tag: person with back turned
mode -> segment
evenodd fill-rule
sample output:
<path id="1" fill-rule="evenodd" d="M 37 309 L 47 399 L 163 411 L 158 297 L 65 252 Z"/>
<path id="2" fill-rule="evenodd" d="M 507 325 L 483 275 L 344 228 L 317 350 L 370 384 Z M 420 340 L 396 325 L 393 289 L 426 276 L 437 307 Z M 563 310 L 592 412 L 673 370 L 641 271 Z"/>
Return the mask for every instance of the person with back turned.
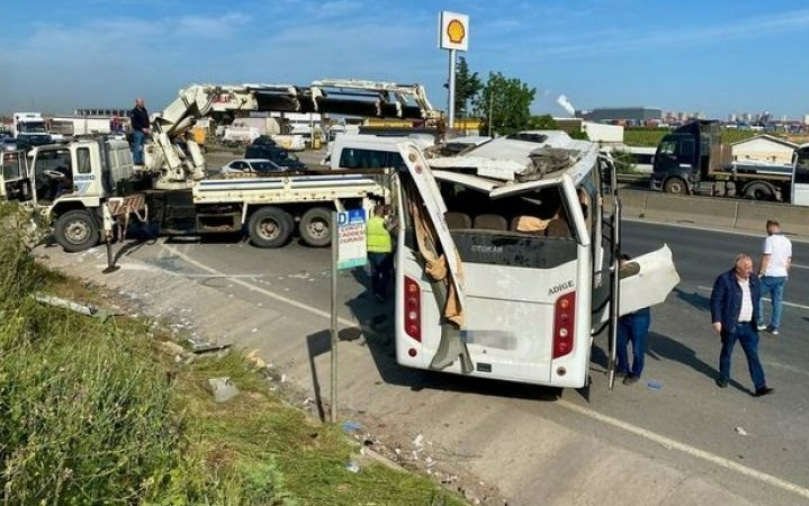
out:
<path id="1" fill-rule="evenodd" d="M 372 291 L 375 298 L 381 302 L 386 300 L 389 282 L 393 267 L 393 240 L 385 217 L 386 213 L 386 206 L 380 204 L 374 208 L 373 215 L 368 221 L 366 227 L 366 235 L 368 259 L 370 266 Z"/>
<path id="2" fill-rule="evenodd" d="M 764 242 L 762 256 L 758 273 L 761 283 L 762 295 L 769 295 L 772 302 L 772 309 L 770 325 L 763 324 L 764 316 L 764 306 L 762 298 L 759 307 L 760 321 L 758 327 L 759 331 L 765 330 L 774 335 L 779 335 L 783 308 L 783 298 L 784 288 L 787 281 L 792 259 L 792 242 L 782 234 L 779 222 L 774 220 L 767 220 L 766 227 L 768 235 Z"/>
<path id="3" fill-rule="evenodd" d="M 754 385 L 754 396 L 759 397 L 773 393 L 774 389 L 767 386 L 764 372 L 758 354 L 759 339 L 757 325 L 759 318 L 760 283 L 757 276 L 751 276 L 753 269 L 753 259 L 744 252 L 736 256 L 733 268 L 719 275 L 714 283 L 710 303 L 713 330 L 720 336 L 722 346 L 720 356 L 719 374 L 715 383 L 721 388 L 726 388 L 730 378 L 731 358 L 734 345 L 738 340 L 747 358 L 749 372 Z"/>

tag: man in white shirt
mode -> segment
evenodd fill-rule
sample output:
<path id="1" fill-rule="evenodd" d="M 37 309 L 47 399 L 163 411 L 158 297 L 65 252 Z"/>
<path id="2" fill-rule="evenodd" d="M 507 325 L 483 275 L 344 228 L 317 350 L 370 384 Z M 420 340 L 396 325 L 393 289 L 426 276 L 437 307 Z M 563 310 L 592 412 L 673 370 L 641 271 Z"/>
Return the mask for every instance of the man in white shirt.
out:
<path id="1" fill-rule="evenodd" d="M 766 226 L 768 237 L 764 240 L 763 252 L 758 273 L 761 283 L 761 297 L 759 311 L 761 322 L 758 327 L 759 330 L 766 330 L 773 335 L 778 335 L 781 322 L 783 304 L 782 304 L 784 288 L 788 277 L 788 273 L 791 265 L 792 249 L 791 241 L 781 233 L 780 224 L 774 220 L 768 220 Z M 763 299 L 766 294 L 770 296 L 772 303 L 772 313 L 769 325 L 764 324 Z"/>

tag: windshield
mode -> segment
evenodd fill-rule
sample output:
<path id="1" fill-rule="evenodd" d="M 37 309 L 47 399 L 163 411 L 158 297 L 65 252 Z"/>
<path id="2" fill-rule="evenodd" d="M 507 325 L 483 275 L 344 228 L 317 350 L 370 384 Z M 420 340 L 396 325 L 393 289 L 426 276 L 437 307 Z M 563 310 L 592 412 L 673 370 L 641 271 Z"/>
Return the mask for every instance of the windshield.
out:
<path id="1" fill-rule="evenodd" d="M 21 133 L 46 133 L 47 131 L 44 122 L 35 121 L 37 122 L 27 122 L 19 123 L 18 128 Z"/>
<path id="2" fill-rule="evenodd" d="M 254 162 L 251 164 L 254 171 L 258 172 L 262 172 L 275 171 L 279 170 L 279 167 L 271 162 Z"/>

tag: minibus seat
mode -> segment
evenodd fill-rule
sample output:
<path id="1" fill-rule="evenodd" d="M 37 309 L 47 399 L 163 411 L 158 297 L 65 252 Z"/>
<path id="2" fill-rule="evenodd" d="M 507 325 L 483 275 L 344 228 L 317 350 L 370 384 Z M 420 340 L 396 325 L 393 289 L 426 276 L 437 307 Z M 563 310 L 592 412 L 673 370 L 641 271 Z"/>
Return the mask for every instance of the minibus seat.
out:
<path id="1" fill-rule="evenodd" d="M 449 229 L 467 229 L 472 228 L 472 221 L 471 217 L 467 214 L 459 212 L 449 211 L 444 214 L 445 220 Z"/>
<path id="2" fill-rule="evenodd" d="M 503 216 L 495 214 L 480 214 L 475 217 L 473 227 L 476 229 L 508 231 L 508 221 Z"/>

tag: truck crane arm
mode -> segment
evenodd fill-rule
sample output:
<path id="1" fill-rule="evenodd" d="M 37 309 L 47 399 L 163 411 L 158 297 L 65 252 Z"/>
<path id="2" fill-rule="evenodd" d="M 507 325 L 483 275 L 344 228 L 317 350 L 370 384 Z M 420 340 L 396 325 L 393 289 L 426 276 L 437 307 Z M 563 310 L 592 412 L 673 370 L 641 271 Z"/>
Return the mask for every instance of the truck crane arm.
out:
<path id="1" fill-rule="evenodd" d="M 204 178 L 205 161 L 200 149 L 193 141 L 186 141 L 187 154 L 175 144 L 192 126 L 196 119 L 217 114 L 233 115 L 239 112 L 261 111 L 313 113 L 328 113 L 371 117 L 408 119 L 430 121 L 440 119 L 442 113 L 434 109 L 427 98 L 424 88 L 418 84 L 402 84 L 352 79 L 327 79 L 315 81 L 304 87 L 285 84 L 258 84 L 224 85 L 194 84 L 180 91 L 178 97 L 159 114 L 153 116 L 151 133 L 152 145 L 146 151 L 146 170 L 156 175 L 155 187 L 165 189 L 180 189 L 189 187 L 193 181 Z"/>

